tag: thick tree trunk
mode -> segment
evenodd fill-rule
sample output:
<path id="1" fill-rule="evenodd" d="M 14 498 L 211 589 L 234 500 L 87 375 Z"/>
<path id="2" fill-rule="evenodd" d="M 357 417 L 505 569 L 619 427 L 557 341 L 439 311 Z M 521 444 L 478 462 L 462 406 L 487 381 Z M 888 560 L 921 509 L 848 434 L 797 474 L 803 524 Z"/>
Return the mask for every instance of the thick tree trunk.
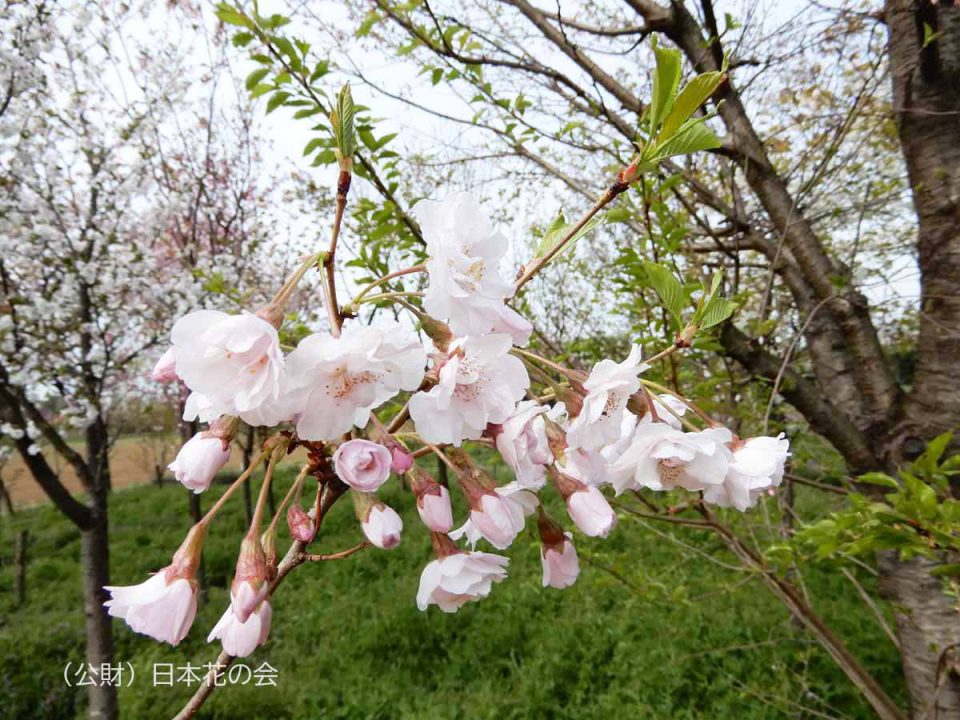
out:
<path id="1" fill-rule="evenodd" d="M 900 646 L 903 670 L 910 694 L 912 715 L 918 720 L 950 720 L 960 717 L 960 682 L 954 669 L 960 644 L 960 626 L 956 609 L 945 594 L 942 581 L 928 573 L 933 563 L 920 557 L 904 563 L 891 553 L 885 553 L 881 559 L 881 591 L 894 603 L 896 630 Z"/>
<path id="2" fill-rule="evenodd" d="M 960 197 L 960 8 L 945 1 L 936 6 L 927 0 L 888 0 L 885 6 L 895 113 L 918 220 L 917 246 L 922 285 L 916 376 L 889 447 L 889 463 L 899 463 L 939 433 L 960 427 Z M 960 686 L 956 674 L 956 644 L 960 642 L 960 621 L 955 602 L 943 592 L 940 581 L 928 575 L 928 562 L 918 560 L 903 564 L 891 556 L 883 560 L 885 590 L 896 608 L 903 663 L 915 718 L 960 719 Z"/>
<path id="3" fill-rule="evenodd" d="M 100 491 L 93 500 L 94 504 L 95 521 L 92 527 L 82 532 L 82 564 L 86 639 L 86 661 L 98 675 L 101 667 L 114 664 L 111 618 L 102 604 L 109 598 L 103 587 L 109 583 L 109 554 L 106 492 Z M 91 720 L 115 720 L 118 716 L 116 687 L 98 683 L 88 686 L 89 713 Z M 90 678 L 99 677 L 91 671 Z"/>

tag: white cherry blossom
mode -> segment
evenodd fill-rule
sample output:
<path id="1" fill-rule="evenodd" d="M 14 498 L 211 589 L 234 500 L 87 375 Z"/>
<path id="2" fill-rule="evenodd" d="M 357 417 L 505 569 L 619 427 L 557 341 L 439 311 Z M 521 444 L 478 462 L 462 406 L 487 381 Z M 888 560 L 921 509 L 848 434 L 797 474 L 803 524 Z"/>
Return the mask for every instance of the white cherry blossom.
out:
<path id="1" fill-rule="evenodd" d="M 733 507 L 742 512 L 754 506 L 759 498 L 765 493 L 780 485 L 782 481 L 785 463 L 790 454 L 789 442 L 782 433 L 776 437 L 756 437 L 748 439 L 734 449 L 727 474 L 722 485 L 710 486 L 704 490 L 704 501 L 723 507 Z"/>
<path id="2" fill-rule="evenodd" d="M 483 493 L 479 499 L 479 506 L 471 510 L 470 516 L 464 525 L 449 534 L 454 541 L 464 537 L 473 548 L 482 537 L 499 549 L 504 549 L 510 546 L 525 525 L 525 518 L 532 514 L 539 504 L 538 496 L 515 480 L 507 485 L 497 487 L 491 492 Z"/>
<path id="3" fill-rule="evenodd" d="M 410 414 L 421 437 L 429 443 L 447 443 L 459 446 L 463 440 L 480 438 L 489 423 L 500 424 L 509 418 L 517 402 L 522 398 L 530 383 L 526 369 L 521 361 L 509 353 L 512 346 L 511 337 L 501 334 L 492 334 L 479 337 L 460 338 L 451 344 L 450 353 L 440 370 L 438 383 L 431 390 L 418 392 L 410 400 Z"/>
<path id="4" fill-rule="evenodd" d="M 456 612 L 464 603 L 486 597 L 489 593 L 493 584 L 506 578 L 509 559 L 499 555 L 481 552 L 456 552 L 430 562 L 422 571 L 417 598 L 417 607 L 424 612 L 430 604 L 435 604 L 444 612 L 449 613 Z"/>
<path id="5" fill-rule="evenodd" d="M 496 446 L 506 464 L 514 471 L 517 481 L 522 485 L 534 490 L 541 488 L 545 483 L 545 466 L 554 460 L 548 442 L 543 415 L 549 408 L 534 401 L 524 401 L 518 403 L 513 413 L 502 425 L 496 437 Z"/>
<path id="6" fill-rule="evenodd" d="M 592 450 L 599 450 L 619 439 L 623 417 L 629 397 L 640 389 L 639 374 L 648 367 L 640 362 L 641 348 L 635 345 L 626 359 L 620 364 L 606 358 L 595 365 L 583 386 L 587 392 L 579 413 L 569 424 L 567 431 L 567 442 L 569 446 Z"/>
<path id="7" fill-rule="evenodd" d="M 452 193 L 442 201 L 422 200 L 412 210 L 420 223 L 429 256 L 426 265 L 429 276 L 429 284 L 424 296 L 424 307 L 431 316 L 448 321 L 452 330 L 458 335 L 478 335 L 492 332 L 509 334 L 517 345 L 526 345 L 532 330 L 530 323 L 504 304 L 513 294 L 513 284 L 500 274 L 499 266 L 507 248 L 507 240 L 495 227 L 470 193 Z"/>
<path id="8" fill-rule="evenodd" d="M 611 480 L 618 494 L 626 490 L 644 487 L 656 490 L 679 488 L 696 491 L 720 485 L 724 482 L 732 456 L 728 445 L 734 438 L 727 428 L 710 428 L 697 432 L 683 432 L 666 423 L 646 421 L 638 424 L 630 445 L 611 467 Z"/>
<path id="9" fill-rule="evenodd" d="M 201 310 L 186 315 L 175 323 L 171 335 L 175 353 L 176 373 L 195 394 L 184 413 L 184 419 L 207 422 L 221 415 L 237 415 L 256 410 L 265 403 L 279 397 L 283 367 L 283 359 L 276 327 L 249 312 L 233 316 L 216 310 Z"/>
<path id="10" fill-rule="evenodd" d="M 118 586 L 107 586 L 103 588 L 112 595 L 104 604 L 111 616 L 123 618 L 134 631 L 175 646 L 185 637 L 194 620 L 197 604 L 196 600 L 197 588 L 195 581 L 178 576 L 170 577 L 166 567 L 139 585 L 122 587 Z"/>
<path id="11" fill-rule="evenodd" d="M 298 416 L 297 431 L 300 437 L 307 440 L 329 441 L 338 438 L 354 426 L 363 427 L 367 424 L 371 411 L 403 390 L 415 390 L 421 383 L 426 362 L 425 350 L 414 333 L 397 323 L 382 326 L 369 326 L 357 322 L 345 324 L 339 339 L 323 332 L 307 336 L 287 358 L 287 395 L 296 407 Z"/>

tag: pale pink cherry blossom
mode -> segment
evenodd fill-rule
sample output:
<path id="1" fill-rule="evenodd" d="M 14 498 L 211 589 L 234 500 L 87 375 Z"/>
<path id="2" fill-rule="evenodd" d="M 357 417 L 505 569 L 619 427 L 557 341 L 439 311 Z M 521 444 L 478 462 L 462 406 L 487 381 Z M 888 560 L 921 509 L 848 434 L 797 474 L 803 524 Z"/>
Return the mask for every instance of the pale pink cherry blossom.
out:
<path id="1" fill-rule="evenodd" d="M 601 452 L 576 448 L 569 448 L 556 460 L 556 467 L 565 474 L 585 484 L 593 486 L 598 486 L 610 482 L 609 465 Z"/>
<path id="2" fill-rule="evenodd" d="M 496 447 L 504 461 L 514 472 L 518 482 L 525 487 L 536 490 L 545 485 L 545 466 L 553 461 L 553 456 L 546 433 L 546 425 L 543 415 L 549 409 L 535 401 L 523 401 L 518 403 L 510 417 L 500 425 L 495 435 Z"/>
<path id="3" fill-rule="evenodd" d="M 186 404 L 184 419 L 208 421 L 220 415 L 238 415 L 257 410 L 265 403 L 279 399 L 284 365 L 277 329 L 269 322 L 247 311 L 237 316 L 211 310 L 202 310 L 188 314 L 176 322 L 171 334 L 176 360 L 176 373 L 198 397 Z"/>
<path id="4" fill-rule="evenodd" d="M 441 202 L 422 200 L 412 210 L 420 223 L 429 257 L 426 263 L 429 281 L 424 297 L 424 308 L 433 317 L 449 321 L 450 326 L 458 335 L 480 335 L 488 333 L 508 333 L 519 346 L 527 343 L 533 326 L 504 303 L 514 294 L 514 284 L 500 274 L 499 266 L 507 248 L 506 238 L 496 229 L 471 195 L 467 193 L 453 193 Z"/>
<path id="5" fill-rule="evenodd" d="M 252 530 L 244 537 L 238 559 L 235 576 L 231 588 L 231 603 L 207 638 L 207 643 L 219 638 L 226 652 L 237 657 L 243 657 L 252 653 L 255 648 L 265 642 L 269 634 L 272 612 L 271 604 L 267 598 L 269 591 L 267 560 L 258 534 Z"/>
<path id="6" fill-rule="evenodd" d="M 489 594 L 493 584 L 506 578 L 509 559 L 495 554 L 472 551 L 461 551 L 442 533 L 433 533 L 434 548 L 437 558 L 426 565 L 421 575 L 417 598 L 417 606 L 423 612 L 433 603 L 442 611 L 448 613 L 456 612 L 465 603 L 485 597 Z"/>
<path id="7" fill-rule="evenodd" d="M 637 422 L 637 417 L 628 411 L 624 411 L 621 423 L 620 437 L 614 442 L 603 447 L 598 451 L 575 447 L 566 447 L 565 439 L 561 442 L 555 439 L 553 444 L 564 449 L 555 451 L 556 467 L 563 473 L 588 485 L 599 486 L 611 483 L 612 478 L 611 465 L 616 462 L 631 442 Z M 557 431 L 557 425 L 552 425 L 553 432 L 562 435 L 562 430 Z"/>
<path id="8" fill-rule="evenodd" d="M 683 432 L 663 422 L 640 422 L 637 427 L 630 445 L 611 467 L 611 480 L 617 492 L 645 487 L 654 490 L 666 490 L 677 488 L 698 491 L 723 484 L 733 455 L 727 445 L 733 440 L 732 434 L 727 428 L 717 427 L 695 432 Z"/>
<path id="9" fill-rule="evenodd" d="M 781 484 L 786 461 L 789 456 L 789 442 L 782 433 L 776 437 L 754 437 L 741 442 L 734 442 L 732 459 L 726 476 L 722 485 L 711 485 L 704 490 L 704 501 L 723 507 L 733 507 L 742 512 L 756 505 L 759 498 Z"/>
<path id="10" fill-rule="evenodd" d="M 356 490 L 366 492 L 375 492 L 389 477 L 393 461 L 390 450 L 382 445 L 363 439 L 354 439 L 341 444 L 333 455 L 334 466 L 337 476 L 345 483 Z"/>
<path id="11" fill-rule="evenodd" d="M 178 380 L 179 378 L 176 372 L 176 353 L 174 347 L 170 347 L 159 359 L 155 365 L 151 373 L 152 379 L 159 382 L 172 382 Z"/>
<path id="12" fill-rule="evenodd" d="M 295 540 L 302 542 L 310 542 L 313 538 L 316 530 L 314 521 L 302 507 L 297 502 L 293 502 L 289 507 L 287 511 L 287 522 L 290 533 Z"/>
<path id="13" fill-rule="evenodd" d="M 597 487 L 581 482 L 551 467 L 551 476 L 557 489 L 566 502 L 568 514 L 581 532 L 592 537 L 606 537 L 616 525 L 616 515 L 601 491 Z"/>
<path id="14" fill-rule="evenodd" d="M 491 333 L 502 333 L 510 335 L 515 346 L 522 347 L 526 346 L 529 342 L 530 337 L 533 331 L 533 326 L 527 319 L 508 306 L 503 305 L 496 318 L 490 330 Z"/>
<path id="15" fill-rule="evenodd" d="M 111 616 L 123 618 L 134 631 L 175 646 L 186 636 L 195 618 L 198 585 L 195 577 L 205 532 L 205 525 L 194 525 L 168 567 L 161 570 L 144 582 L 135 586 L 104 586 L 111 596 L 104 604 Z"/>
<path id="16" fill-rule="evenodd" d="M 214 627 L 208 637 L 207 643 L 220 638 L 225 652 L 235 657 L 247 657 L 260 645 L 264 644 L 268 638 L 272 619 L 272 607 L 269 600 L 263 600 L 245 621 L 241 622 L 233 610 L 232 606 L 228 608 Z"/>
<path id="17" fill-rule="evenodd" d="M 465 524 L 450 534 L 451 539 L 457 540 L 464 536 L 473 548 L 481 537 L 499 549 L 509 547 L 524 528 L 525 518 L 534 512 L 539 504 L 539 500 L 535 493 L 514 481 L 506 485 L 466 492 L 471 504 L 471 512 Z"/>
<path id="18" fill-rule="evenodd" d="M 566 533 L 566 538 L 559 545 L 541 546 L 541 555 L 543 575 L 543 586 L 562 589 L 575 583 L 580 571 L 578 558 L 570 533 Z"/>
<path id="19" fill-rule="evenodd" d="M 208 489 L 216 475 L 229 461 L 231 454 L 230 438 L 233 434 L 229 430 L 230 422 L 217 421 L 211 425 L 210 429 L 196 434 L 182 446 L 173 462 L 169 464 L 168 469 L 173 472 L 178 482 L 198 494 Z"/>
<path id="20" fill-rule="evenodd" d="M 365 537 L 375 546 L 382 549 L 392 549 L 399 544 L 403 527 L 402 519 L 394 510 L 377 499 L 374 494 L 354 490 L 350 493 L 353 497 L 356 515 L 361 524 Z"/>
<path id="21" fill-rule="evenodd" d="M 434 480 L 427 472 L 414 465 L 409 470 L 407 474 L 409 484 L 417 499 L 417 509 L 422 521 L 432 532 L 449 533 L 453 526 L 452 507 L 448 489 Z"/>
<path id="22" fill-rule="evenodd" d="M 541 556 L 543 576 L 543 587 L 552 587 L 562 589 L 575 583 L 580 571 L 578 557 L 572 541 L 572 533 L 564 533 L 562 529 L 541 510 L 538 516 L 538 525 L 541 541 Z"/>
<path id="23" fill-rule="evenodd" d="M 648 367 L 641 363 L 641 348 L 634 345 L 629 355 L 621 364 L 605 359 L 597 363 L 582 385 L 586 392 L 580 411 L 567 427 L 567 442 L 569 446 L 598 451 L 620 438 L 623 415 L 630 397 L 640 386 L 639 374 Z"/>
<path id="24" fill-rule="evenodd" d="M 416 334 L 398 323 L 392 323 L 382 326 L 370 326 L 357 322 L 347 322 L 339 339 L 325 333 L 313 334 L 304 339 L 287 358 L 287 395 L 296 406 L 298 436 L 307 440 L 331 441 L 336 439 L 355 426 L 363 428 L 369 420 L 371 411 L 400 392 L 416 390 L 422 381 L 426 363 L 426 353 Z"/>
<path id="25" fill-rule="evenodd" d="M 437 383 L 431 390 L 415 393 L 409 403 L 410 415 L 421 438 L 430 443 L 448 443 L 458 447 L 464 439 L 479 439 L 489 424 L 497 424 L 505 422 L 530 385 L 528 374 L 521 360 L 509 353 L 512 346 L 511 337 L 501 334 L 492 334 L 479 337 L 462 338 L 453 342 L 449 353 L 439 370 Z"/>
<path id="26" fill-rule="evenodd" d="M 668 394 L 663 394 L 656 396 L 652 396 L 655 411 L 659 420 L 668 424 L 678 430 L 682 428 L 682 422 L 680 418 L 684 417 L 688 409 L 688 405 L 678 398 Z"/>

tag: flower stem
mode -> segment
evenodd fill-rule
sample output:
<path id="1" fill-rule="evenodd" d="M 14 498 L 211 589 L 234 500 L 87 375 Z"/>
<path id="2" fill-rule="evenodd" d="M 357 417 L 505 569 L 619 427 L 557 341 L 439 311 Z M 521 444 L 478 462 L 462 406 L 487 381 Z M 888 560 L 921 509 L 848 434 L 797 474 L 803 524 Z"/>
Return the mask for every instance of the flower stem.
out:
<path id="1" fill-rule="evenodd" d="M 301 470 L 276 511 L 267 530 L 267 533 L 272 532 L 276 528 L 279 519 L 282 515 L 287 505 L 295 495 L 299 497 L 304 481 L 309 471 L 309 465 L 305 465 Z"/>
<path id="2" fill-rule="evenodd" d="M 282 441 L 270 450 L 270 456 L 261 487 L 251 523 L 250 528 L 250 533 L 258 533 L 267 499 L 269 487 L 271 483 L 275 468 L 280 458 L 286 453 L 287 445 L 286 441 Z"/>
<path id="3" fill-rule="evenodd" d="M 269 450 L 264 450 L 256 457 L 244 471 L 219 498 L 198 523 L 207 527 L 215 516 L 239 487 L 245 482 L 270 452 Z"/>
<path id="4" fill-rule="evenodd" d="M 668 394 L 678 399 L 686 405 L 711 427 L 723 425 L 711 417 L 690 400 L 671 389 L 656 382 L 641 378 L 641 382 L 647 387 L 652 388 L 658 392 Z M 676 413 L 668 406 L 664 404 L 667 409 L 682 421 L 684 419 Z M 685 425 L 692 425 L 687 421 Z"/>
<path id="5" fill-rule="evenodd" d="M 376 280 L 368 285 L 357 294 L 350 302 L 350 308 L 358 305 L 363 298 L 372 290 L 390 280 L 406 275 L 426 271 L 425 265 L 420 264 L 392 272 Z"/>
<path id="6" fill-rule="evenodd" d="M 520 348 L 513 347 L 510 352 L 546 366 L 552 369 L 563 376 L 569 378 L 573 376 L 572 371 L 558 364 L 529 351 L 524 350 Z"/>

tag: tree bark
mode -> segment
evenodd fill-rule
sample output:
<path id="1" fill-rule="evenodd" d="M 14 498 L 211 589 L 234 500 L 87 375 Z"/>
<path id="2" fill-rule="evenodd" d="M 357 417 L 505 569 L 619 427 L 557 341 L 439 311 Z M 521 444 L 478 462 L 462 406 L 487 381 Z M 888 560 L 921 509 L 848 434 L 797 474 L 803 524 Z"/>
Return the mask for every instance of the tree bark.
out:
<path id="1" fill-rule="evenodd" d="M 82 532 L 81 557 L 83 581 L 86 640 L 86 661 L 92 668 L 89 677 L 99 679 L 100 667 L 114 663 L 111 619 L 103 604 L 109 598 L 104 586 L 109 584 L 109 559 L 107 497 L 106 489 L 101 487 L 92 499 L 94 518 L 92 527 Z M 88 686 L 89 714 L 91 720 L 116 720 L 118 713 L 116 688 L 111 685 L 103 685 L 99 681 Z"/>
<path id="2" fill-rule="evenodd" d="M 960 198 L 960 7 L 942 1 L 938 7 L 927 0 L 887 0 L 884 13 L 889 31 L 889 54 L 896 119 L 918 221 L 917 247 L 922 286 L 916 373 L 900 419 L 888 443 L 888 462 L 895 466 L 938 434 L 960 427 Z M 915 718 L 960 719 L 960 685 L 956 672 L 956 646 L 960 641 L 960 616 L 954 603 L 943 591 L 940 581 L 928 574 L 929 562 L 922 559 L 904 563 L 891 556 L 882 559 L 883 589 L 895 607 L 904 670 Z"/>

